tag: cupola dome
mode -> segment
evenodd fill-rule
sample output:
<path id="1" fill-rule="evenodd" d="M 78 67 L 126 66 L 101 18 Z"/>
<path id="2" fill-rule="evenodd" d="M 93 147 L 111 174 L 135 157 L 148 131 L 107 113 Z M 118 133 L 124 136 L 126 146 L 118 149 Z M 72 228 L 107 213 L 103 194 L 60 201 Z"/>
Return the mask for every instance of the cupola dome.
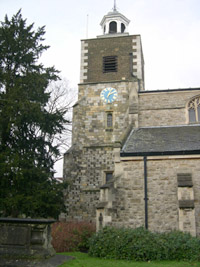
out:
<path id="1" fill-rule="evenodd" d="M 116 4 L 114 4 L 114 6 L 113 11 L 104 16 L 100 24 L 102 28 L 103 32 L 103 35 L 109 35 L 113 34 L 122 35 L 120 34 L 126 35 L 128 34 L 127 29 L 130 22 L 130 20 L 125 17 L 125 16 L 118 12 L 116 8 Z"/>

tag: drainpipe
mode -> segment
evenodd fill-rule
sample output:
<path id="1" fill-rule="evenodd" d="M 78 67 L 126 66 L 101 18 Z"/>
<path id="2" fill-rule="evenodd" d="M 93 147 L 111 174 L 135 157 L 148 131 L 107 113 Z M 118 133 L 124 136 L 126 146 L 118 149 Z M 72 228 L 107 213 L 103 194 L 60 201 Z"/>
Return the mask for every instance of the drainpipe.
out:
<path id="1" fill-rule="evenodd" d="M 148 229 L 148 202 L 147 187 L 147 158 L 145 155 L 143 159 L 144 161 L 144 193 L 145 209 L 145 229 Z"/>

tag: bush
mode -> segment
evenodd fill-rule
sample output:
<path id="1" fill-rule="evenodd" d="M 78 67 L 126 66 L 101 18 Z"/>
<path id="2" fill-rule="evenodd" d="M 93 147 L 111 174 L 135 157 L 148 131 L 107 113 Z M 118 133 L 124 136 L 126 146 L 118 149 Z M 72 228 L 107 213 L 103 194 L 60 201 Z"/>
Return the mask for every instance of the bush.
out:
<path id="1" fill-rule="evenodd" d="M 127 229 L 123 228 L 119 229 L 110 227 L 106 227 L 94 235 L 90 240 L 90 245 L 89 252 L 90 256 L 92 256 L 110 259 L 122 259 L 139 261 L 162 260 L 187 260 L 196 261 L 200 260 L 200 239 L 192 237 L 188 234 L 182 232 L 176 231 L 168 233 L 153 233 L 142 228 L 132 229 Z"/>
<path id="2" fill-rule="evenodd" d="M 93 223 L 85 222 L 78 222 L 72 221 L 70 222 L 57 222 L 52 225 L 52 244 L 56 252 L 64 252 L 77 251 L 81 251 L 83 252 L 88 251 L 89 247 L 89 239 L 95 232 L 95 226 Z"/>

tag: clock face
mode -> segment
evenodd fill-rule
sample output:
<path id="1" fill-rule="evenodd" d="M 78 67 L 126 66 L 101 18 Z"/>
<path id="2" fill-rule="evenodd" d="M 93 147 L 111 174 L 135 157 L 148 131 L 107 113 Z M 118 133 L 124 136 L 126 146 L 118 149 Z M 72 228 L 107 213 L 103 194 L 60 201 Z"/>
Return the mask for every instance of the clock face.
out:
<path id="1" fill-rule="evenodd" d="M 106 104 L 113 103 L 117 97 L 117 93 L 116 89 L 112 88 L 107 88 L 103 89 L 100 95 L 101 98 Z"/>

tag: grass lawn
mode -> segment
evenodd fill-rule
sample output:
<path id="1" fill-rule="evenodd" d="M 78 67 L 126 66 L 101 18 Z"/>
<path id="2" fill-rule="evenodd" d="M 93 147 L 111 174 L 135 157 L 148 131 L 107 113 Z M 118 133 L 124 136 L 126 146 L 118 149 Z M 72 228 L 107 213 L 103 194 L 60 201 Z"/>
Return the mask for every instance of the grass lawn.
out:
<path id="1" fill-rule="evenodd" d="M 69 261 L 64 264 L 63 264 L 58 267 L 66 267 L 70 266 L 75 267 L 148 267 L 189 267 L 194 266 L 198 267 L 200 266 L 200 262 L 182 262 L 171 261 L 153 262 L 135 262 L 120 260 L 109 260 L 97 258 L 95 258 L 88 256 L 88 254 L 77 252 L 71 252 L 69 253 L 62 253 L 67 255 L 74 256 L 76 259 Z"/>

